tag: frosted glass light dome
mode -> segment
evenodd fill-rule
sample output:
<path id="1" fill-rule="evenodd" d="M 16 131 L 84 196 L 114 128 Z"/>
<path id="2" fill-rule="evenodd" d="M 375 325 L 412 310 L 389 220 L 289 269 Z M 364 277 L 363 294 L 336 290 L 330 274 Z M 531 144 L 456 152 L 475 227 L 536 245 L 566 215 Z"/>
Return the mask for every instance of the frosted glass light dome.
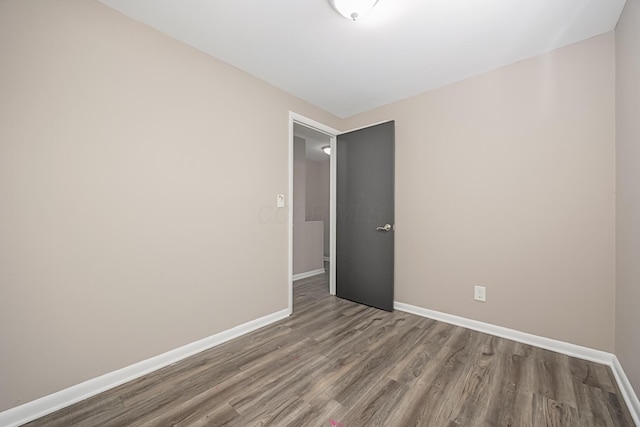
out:
<path id="1" fill-rule="evenodd" d="M 355 21 L 364 17 L 371 11 L 378 1 L 379 0 L 329 0 L 335 10 L 348 19 Z"/>

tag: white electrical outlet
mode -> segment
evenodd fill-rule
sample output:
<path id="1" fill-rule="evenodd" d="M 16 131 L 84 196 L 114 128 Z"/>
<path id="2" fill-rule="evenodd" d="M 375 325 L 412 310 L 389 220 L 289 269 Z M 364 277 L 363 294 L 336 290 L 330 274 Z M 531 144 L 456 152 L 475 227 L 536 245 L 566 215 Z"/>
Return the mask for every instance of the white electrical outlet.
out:
<path id="1" fill-rule="evenodd" d="M 476 285 L 474 288 L 474 300 L 484 302 L 486 302 L 486 287 Z"/>

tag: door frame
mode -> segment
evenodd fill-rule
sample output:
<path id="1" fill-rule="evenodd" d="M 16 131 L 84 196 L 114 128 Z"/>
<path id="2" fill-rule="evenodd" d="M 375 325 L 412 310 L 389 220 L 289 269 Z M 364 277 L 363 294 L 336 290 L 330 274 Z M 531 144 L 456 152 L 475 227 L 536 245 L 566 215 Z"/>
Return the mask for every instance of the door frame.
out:
<path id="1" fill-rule="evenodd" d="M 294 133 L 294 123 L 313 129 L 330 137 L 331 154 L 330 159 L 330 252 L 329 291 L 330 295 L 336 295 L 336 226 L 337 208 L 336 204 L 337 162 L 337 154 L 336 143 L 338 135 L 362 129 L 391 121 L 394 119 L 383 120 L 351 129 L 346 131 L 341 131 L 297 113 L 289 111 L 288 125 L 289 129 L 288 176 L 288 193 L 287 216 L 288 238 L 288 311 L 290 316 L 293 312 L 293 205 Z"/>
<path id="2" fill-rule="evenodd" d="M 336 136 L 343 133 L 331 127 L 289 110 L 289 142 L 288 165 L 288 213 L 287 217 L 288 235 L 288 307 L 289 315 L 293 314 L 293 203 L 294 135 L 294 124 L 298 124 L 317 131 L 330 137 L 330 145 L 331 149 L 330 162 L 330 248 L 329 294 L 335 295 L 335 281 L 336 277 L 335 260 L 336 236 L 335 230 L 336 210 Z"/>

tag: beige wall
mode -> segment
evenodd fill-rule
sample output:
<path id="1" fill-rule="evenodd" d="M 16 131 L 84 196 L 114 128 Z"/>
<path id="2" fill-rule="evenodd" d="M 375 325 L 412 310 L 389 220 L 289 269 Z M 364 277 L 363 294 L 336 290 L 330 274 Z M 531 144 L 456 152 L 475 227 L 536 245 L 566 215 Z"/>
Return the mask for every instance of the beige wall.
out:
<path id="1" fill-rule="evenodd" d="M 323 254 L 325 257 L 329 257 L 330 243 L 330 164 L 329 160 L 321 161 L 315 161 L 307 160 L 306 197 L 306 219 L 310 221 L 323 221 L 323 245 L 324 249 Z"/>
<path id="2" fill-rule="evenodd" d="M 0 337 L 0 411 L 287 307 L 287 213 L 275 211 L 275 195 L 287 189 L 288 111 L 293 110 L 340 130 L 390 119 L 396 120 L 396 300 L 608 351 L 614 350 L 614 41 L 611 33 L 342 121 L 279 90 L 91 1 L 0 0 Z M 637 58 L 638 3 L 630 0 L 619 28 L 618 152 L 623 156 L 617 182 L 628 205 L 619 211 L 620 231 L 625 238 L 640 205 L 631 190 L 638 169 L 632 113 L 639 97 L 624 99 L 620 93 L 637 93 L 637 65 L 620 66 Z M 623 240 L 618 234 L 618 292 L 616 348 L 627 372 L 638 388 L 638 344 L 630 325 L 639 324 L 632 305 L 638 300 L 638 267 L 632 264 L 640 238 Z M 487 285 L 488 301 L 484 304 L 472 301 L 473 284 Z"/>
<path id="3" fill-rule="evenodd" d="M 396 119 L 396 300 L 403 302 L 606 351 L 613 351 L 614 311 L 614 36 L 608 34 L 350 118 L 347 129 L 385 120 Z M 473 302 L 474 284 L 487 286 L 487 303 Z"/>
<path id="4" fill-rule="evenodd" d="M 323 248 L 323 223 L 319 221 L 306 221 L 304 222 L 294 222 L 293 227 L 293 275 L 308 273 L 324 269 Z"/>
<path id="5" fill-rule="evenodd" d="M 627 0 L 624 11 L 616 29 L 616 72 L 617 160 L 617 274 L 615 351 L 637 394 L 640 394 L 640 298 L 640 121 L 640 0 Z"/>
<path id="6" fill-rule="evenodd" d="M 304 222 L 306 219 L 306 181 L 307 177 L 305 151 L 305 139 L 295 136 L 293 150 L 293 197 L 292 202 L 294 207 L 293 210 L 293 222 Z"/>
<path id="7" fill-rule="evenodd" d="M 324 265 L 323 256 L 323 226 L 321 222 L 310 221 L 306 214 L 308 201 L 308 181 L 309 175 L 308 170 L 311 162 L 306 159 L 306 142 L 304 138 L 294 136 L 293 177 L 293 202 L 294 206 L 293 213 L 293 275 L 307 273 L 323 269 Z"/>
<path id="8" fill-rule="evenodd" d="M 276 193 L 287 193 L 288 115 L 289 109 L 337 128 L 340 120 L 298 99 L 127 18 L 96 2 L 79 0 L 3 0 L 0 9 L 0 411 L 175 348 L 287 307 L 287 232 L 286 213 L 277 221 L 274 215 Z"/>

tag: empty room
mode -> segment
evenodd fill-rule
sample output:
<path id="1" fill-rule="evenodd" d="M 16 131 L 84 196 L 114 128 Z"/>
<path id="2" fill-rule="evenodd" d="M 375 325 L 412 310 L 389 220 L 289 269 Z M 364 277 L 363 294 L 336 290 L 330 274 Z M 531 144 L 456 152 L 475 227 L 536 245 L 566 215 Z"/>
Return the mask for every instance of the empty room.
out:
<path id="1" fill-rule="evenodd" d="M 640 426 L 640 0 L 279 0 L 0 0 L 0 426 L 429 426 Z"/>

